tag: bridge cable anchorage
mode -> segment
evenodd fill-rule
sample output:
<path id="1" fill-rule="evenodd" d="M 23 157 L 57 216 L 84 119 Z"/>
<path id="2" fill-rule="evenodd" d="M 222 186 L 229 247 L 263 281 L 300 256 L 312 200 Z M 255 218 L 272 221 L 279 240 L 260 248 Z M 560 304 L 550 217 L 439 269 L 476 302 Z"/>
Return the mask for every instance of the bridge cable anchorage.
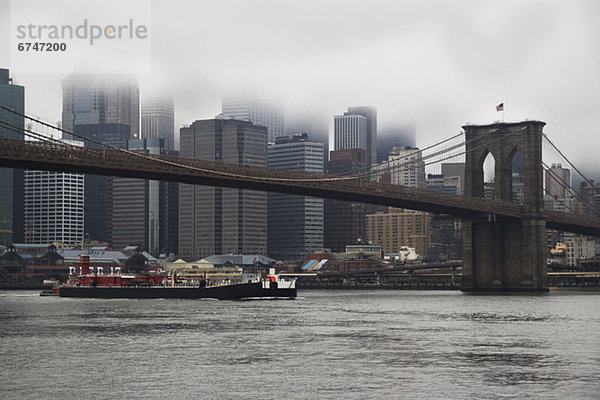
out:
<path id="1" fill-rule="evenodd" d="M 87 138 L 83 136 L 51 125 L 44 122 L 20 113 L 0 105 L 1 109 L 11 112 L 40 124 L 59 131 L 99 145 L 106 148 L 128 154 L 137 157 L 168 165 L 190 170 L 194 170 L 200 172 L 211 173 L 234 178 L 245 178 L 250 177 L 258 180 L 278 182 L 320 182 L 349 181 L 356 180 L 356 177 L 336 177 L 314 178 L 287 178 L 265 177 L 237 174 L 194 167 L 189 165 L 177 163 L 159 158 L 117 147 L 117 146 L 108 145 L 92 139 Z M 48 142 L 51 139 L 39 134 L 42 141 Z M 67 144 L 70 148 L 79 150 L 79 146 L 72 146 Z M 23 128 L 23 130 L 33 134 L 34 132 Z M 20 130 L 22 128 L 14 127 Z"/>

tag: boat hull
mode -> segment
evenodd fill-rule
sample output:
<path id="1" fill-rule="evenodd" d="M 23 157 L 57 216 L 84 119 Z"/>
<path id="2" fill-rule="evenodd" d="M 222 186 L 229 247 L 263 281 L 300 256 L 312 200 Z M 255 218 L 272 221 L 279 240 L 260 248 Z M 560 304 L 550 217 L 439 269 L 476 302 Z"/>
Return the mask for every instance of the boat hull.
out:
<path id="1" fill-rule="evenodd" d="M 295 298 L 297 293 L 295 288 L 279 288 L 275 285 L 265 288 L 261 282 L 221 286 L 203 287 L 165 287 L 159 286 L 137 287 L 116 287 L 100 286 L 96 287 L 80 286 L 64 286 L 59 289 L 59 297 L 98 298 L 124 298 L 147 299 L 165 298 L 196 299 L 208 298 L 224 300 L 251 298 Z"/>

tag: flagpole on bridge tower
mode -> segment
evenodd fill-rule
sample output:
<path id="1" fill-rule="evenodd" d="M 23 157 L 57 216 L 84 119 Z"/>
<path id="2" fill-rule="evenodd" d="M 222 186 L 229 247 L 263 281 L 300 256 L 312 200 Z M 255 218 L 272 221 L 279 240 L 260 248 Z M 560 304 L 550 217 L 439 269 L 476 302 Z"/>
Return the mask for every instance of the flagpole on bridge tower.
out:
<path id="1" fill-rule="evenodd" d="M 499 112 L 497 111 L 502 111 L 503 117 L 502 122 L 504 122 L 504 104 L 503 102 L 499 104 L 496 107 L 496 111 Z"/>

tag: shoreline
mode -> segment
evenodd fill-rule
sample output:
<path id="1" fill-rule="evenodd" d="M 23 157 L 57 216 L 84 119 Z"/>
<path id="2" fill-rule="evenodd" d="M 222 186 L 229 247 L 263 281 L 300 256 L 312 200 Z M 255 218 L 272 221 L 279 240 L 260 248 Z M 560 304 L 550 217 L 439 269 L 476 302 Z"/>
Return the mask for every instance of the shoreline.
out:
<path id="1" fill-rule="evenodd" d="M 371 284 L 349 283 L 342 284 L 338 283 L 334 284 L 328 284 L 324 283 L 318 284 L 314 284 L 297 283 L 297 290 L 355 290 L 359 291 L 364 290 L 414 290 L 429 291 L 452 290 L 460 291 L 460 285 L 442 284 L 427 284 L 423 283 L 407 284 Z M 0 290 L 13 291 L 47 290 L 52 288 L 41 284 L 25 285 L 13 285 L 0 284 Z M 600 292 L 600 287 L 570 286 L 556 287 L 558 286 L 553 286 L 549 287 L 549 292 L 572 291 Z"/>

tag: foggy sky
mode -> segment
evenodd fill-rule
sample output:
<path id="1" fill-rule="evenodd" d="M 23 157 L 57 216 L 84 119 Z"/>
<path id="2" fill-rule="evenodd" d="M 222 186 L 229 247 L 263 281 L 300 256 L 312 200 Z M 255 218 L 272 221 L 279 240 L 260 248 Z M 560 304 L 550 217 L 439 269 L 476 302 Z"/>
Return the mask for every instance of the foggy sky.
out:
<path id="1" fill-rule="evenodd" d="M 548 123 L 544 131 L 574 161 L 583 167 L 600 169 L 598 160 L 600 114 L 597 110 L 600 98 L 600 5 L 599 1 L 444 1 L 373 1 L 279 0 L 170 1 L 152 0 L 152 74 L 140 77 L 141 91 L 158 88 L 172 92 L 175 98 L 176 129 L 197 119 L 210 118 L 219 113 L 221 92 L 241 89 L 278 97 L 283 101 L 289 126 L 300 130 L 305 120 L 309 131 L 328 135 L 334 114 L 342 113 L 348 106 L 373 105 L 378 108 L 380 126 L 416 124 L 417 145 L 422 147 L 457 133 L 465 123 L 489 123 L 502 118 L 494 106 L 504 101 L 506 120 L 539 119 Z M 61 104 L 60 75 L 26 75 L 11 71 L 16 83 L 26 85 L 26 111 L 54 121 L 60 120 Z M 0 66 L 7 66 L 5 52 L 0 52 Z"/>

